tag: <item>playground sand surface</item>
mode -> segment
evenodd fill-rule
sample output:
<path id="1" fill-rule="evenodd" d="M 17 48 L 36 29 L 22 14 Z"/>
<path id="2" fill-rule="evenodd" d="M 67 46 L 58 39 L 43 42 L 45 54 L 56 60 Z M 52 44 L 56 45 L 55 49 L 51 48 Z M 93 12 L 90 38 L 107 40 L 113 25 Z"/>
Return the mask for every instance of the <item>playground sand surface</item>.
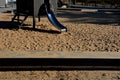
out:
<path id="1" fill-rule="evenodd" d="M 68 28 L 68 31 L 60 34 L 58 30 L 50 23 L 46 17 L 41 18 L 41 22 L 38 22 L 36 18 L 37 23 L 36 30 L 32 30 L 32 26 L 29 26 L 21 27 L 21 29 L 17 29 L 16 27 L 10 25 L 10 21 L 13 16 L 12 14 L 6 14 L 0 13 L 0 50 L 3 51 L 27 51 L 31 50 L 48 51 L 99 51 L 116 52 L 120 52 L 120 25 L 114 22 L 117 22 L 113 19 L 119 19 L 118 15 L 116 16 L 111 13 L 106 13 L 112 18 L 101 18 L 100 14 L 92 15 L 92 20 L 90 16 L 91 16 L 91 13 L 87 14 L 79 12 L 72 12 L 66 11 L 63 16 L 62 14 L 63 12 L 62 11 L 57 14 L 59 14 L 57 18 L 62 24 Z M 28 80 L 89 80 L 119 80 L 120 78 L 120 72 L 118 71 L 14 71 L 10 72 L 6 71 L 7 72 L 0 72 L 0 80 L 23 80 L 21 79 Z M 31 18 L 30 18 L 24 23 L 31 24 Z M 101 23 L 98 24 L 96 17 L 98 17 L 101 22 Z M 109 23 L 109 21 L 114 23 L 112 24 L 104 24 L 105 21 Z M 106 17 L 105 13 L 102 17 Z M 79 14 L 83 15 L 82 16 L 77 15 Z M 85 15 L 83 14 L 87 15 L 87 18 Z M 88 20 L 87 21 L 87 22 L 84 21 Z"/>
<path id="2" fill-rule="evenodd" d="M 111 15 L 114 18 L 104 18 L 106 19 L 97 18 L 102 22 L 98 24 L 96 23 L 98 23 L 96 19 L 93 18 L 90 20 L 88 16 L 89 15 L 91 16 L 92 14 L 88 13 L 90 14 L 84 13 L 81 15 L 84 17 L 79 16 L 78 13 L 80 11 L 78 11 L 76 16 L 75 17 L 75 13 L 65 12 L 64 14 L 66 15 L 62 15 L 63 11 L 59 12 L 58 19 L 63 25 L 67 27 L 68 31 L 60 34 L 58 30 L 50 23 L 46 17 L 41 18 L 41 22 L 38 22 L 36 18 L 36 30 L 34 30 L 33 31 L 32 26 L 29 26 L 21 27 L 21 29 L 16 29 L 18 28 L 14 26 L 16 25 L 10 26 L 11 17 L 14 17 L 10 15 L 12 14 L 1 14 L 0 17 L 1 20 L 0 25 L 1 23 L 0 28 L 0 50 L 20 51 L 30 50 L 49 51 L 105 51 L 116 52 L 120 52 L 120 25 L 117 25 L 113 19 L 116 19 L 120 17 Z M 27 24 L 31 24 L 32 19 L 30 18 L 28 19 L 27 19 L 25 23 Z M 105 21 L 109 23 L 113 22 L 113 24 L 109 24 L 105 25 Z M 101 16 L 100 13 L 96 15 L 98 17 Z M 85 17 L 83 14 L 87 14 Z M 85 23 L 82 23 L 83 19 Z M 108 14 L 109 16 L 107 17 L 110 17 L 110 15 Z M 85 22 L 85 20 L 87 21 L 89 22 Z M 96 17 L 96 16 L 94 13 L 95 17 Z"/>

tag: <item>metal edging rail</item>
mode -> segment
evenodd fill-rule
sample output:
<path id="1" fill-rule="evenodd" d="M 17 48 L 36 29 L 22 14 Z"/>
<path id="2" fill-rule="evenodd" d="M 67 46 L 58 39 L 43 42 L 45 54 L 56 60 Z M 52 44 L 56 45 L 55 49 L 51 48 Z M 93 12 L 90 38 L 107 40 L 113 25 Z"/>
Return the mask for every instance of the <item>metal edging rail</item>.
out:
<path id="1" fill-rule="evenodd" d="M 54 51 L 0 51 L 0 69 L 1 71 L 18 70 L 18 71 L 20 70 L 24 71 L 22 70 L 120 70 L 120 56 L 119 52 L 83 52 L 79 51 L 75 52 L 70 52 L 64 51 L 66 52 Z"/>
<path id="2" fill-rule="evenodd" d="M 1 58 L 0 61 L 0 71 L 12 71 L 16 70 L 14 71 L 18 70 L 16 71 L 31 70 L 120 70 L 120 59 L 100 59 L 96 58 L 92 59 L 87 58 L 81 59 L 71 58 L 73 59 L 69 58 Z"/>

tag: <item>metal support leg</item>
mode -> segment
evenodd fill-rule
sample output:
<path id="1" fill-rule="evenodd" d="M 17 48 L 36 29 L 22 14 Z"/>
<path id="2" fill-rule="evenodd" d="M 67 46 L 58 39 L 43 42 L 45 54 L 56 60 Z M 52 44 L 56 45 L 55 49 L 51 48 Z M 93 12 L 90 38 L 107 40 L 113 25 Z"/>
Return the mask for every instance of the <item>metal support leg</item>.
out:
<path id="1" fill-rule="evenodd" d="M 21 15 L 17 14 L 17 22 L 19 23 L 20 16 Z"/>
<path id="2" fill-rule="evenodd" d="M 28 16 L 28 15 L 25 15 L 25 18 L 22 20 L 21 25 L 22 27 L 24 22 L 27 18 Z M 19 19 L 19 16 L 18 17 Z"/>
<path id="3" fill-rule="evenodd" d="M 33 16 L 33 29 L 35 29 L 36 23 L 35 16 Z"/>
<path id="4" fill-rule="evenodd" d="M 14 21 L 17 16 L 17 15 L 16 13 L 12 19 L 12 22 L 14 22 Z"/>
<path id="5" fill-rule="evenodd" d="M 38 16 L 38 20 L 40 23 L 40 16 Z"/>

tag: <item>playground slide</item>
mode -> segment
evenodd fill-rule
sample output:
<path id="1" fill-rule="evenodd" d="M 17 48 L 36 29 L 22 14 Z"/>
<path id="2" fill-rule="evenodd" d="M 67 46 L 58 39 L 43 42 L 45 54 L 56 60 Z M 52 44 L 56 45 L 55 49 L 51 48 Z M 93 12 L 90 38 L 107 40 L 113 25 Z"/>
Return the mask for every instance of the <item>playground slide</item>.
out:
<path id="1" fill-rule="evenodd" d="M 57 28 L 62 32 L 66 32 L 67 30 L 68 29 L 61 24 L 59 22 L 56 18 L 54 14 L 51 10 L 47 11 L 49 10 L 46 10 L 47 14 L 47 16 L 50 22 Z"/>

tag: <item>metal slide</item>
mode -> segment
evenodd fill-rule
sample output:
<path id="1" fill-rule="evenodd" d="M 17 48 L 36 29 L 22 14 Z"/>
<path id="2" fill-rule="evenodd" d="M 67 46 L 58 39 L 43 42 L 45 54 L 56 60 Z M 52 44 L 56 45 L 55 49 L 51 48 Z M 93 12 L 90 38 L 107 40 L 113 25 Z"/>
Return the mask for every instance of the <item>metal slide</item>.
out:
<path id="1" fill-rule="evenodd" d="M 47 16 L 50 22 L 57 28 L 62 32 L 66 32 L 67 30 L 68 29 L 61 24 L 59 22 L 56 18 L 52 10 L 50 10 L 47 6 L 46 9 Z"/>

